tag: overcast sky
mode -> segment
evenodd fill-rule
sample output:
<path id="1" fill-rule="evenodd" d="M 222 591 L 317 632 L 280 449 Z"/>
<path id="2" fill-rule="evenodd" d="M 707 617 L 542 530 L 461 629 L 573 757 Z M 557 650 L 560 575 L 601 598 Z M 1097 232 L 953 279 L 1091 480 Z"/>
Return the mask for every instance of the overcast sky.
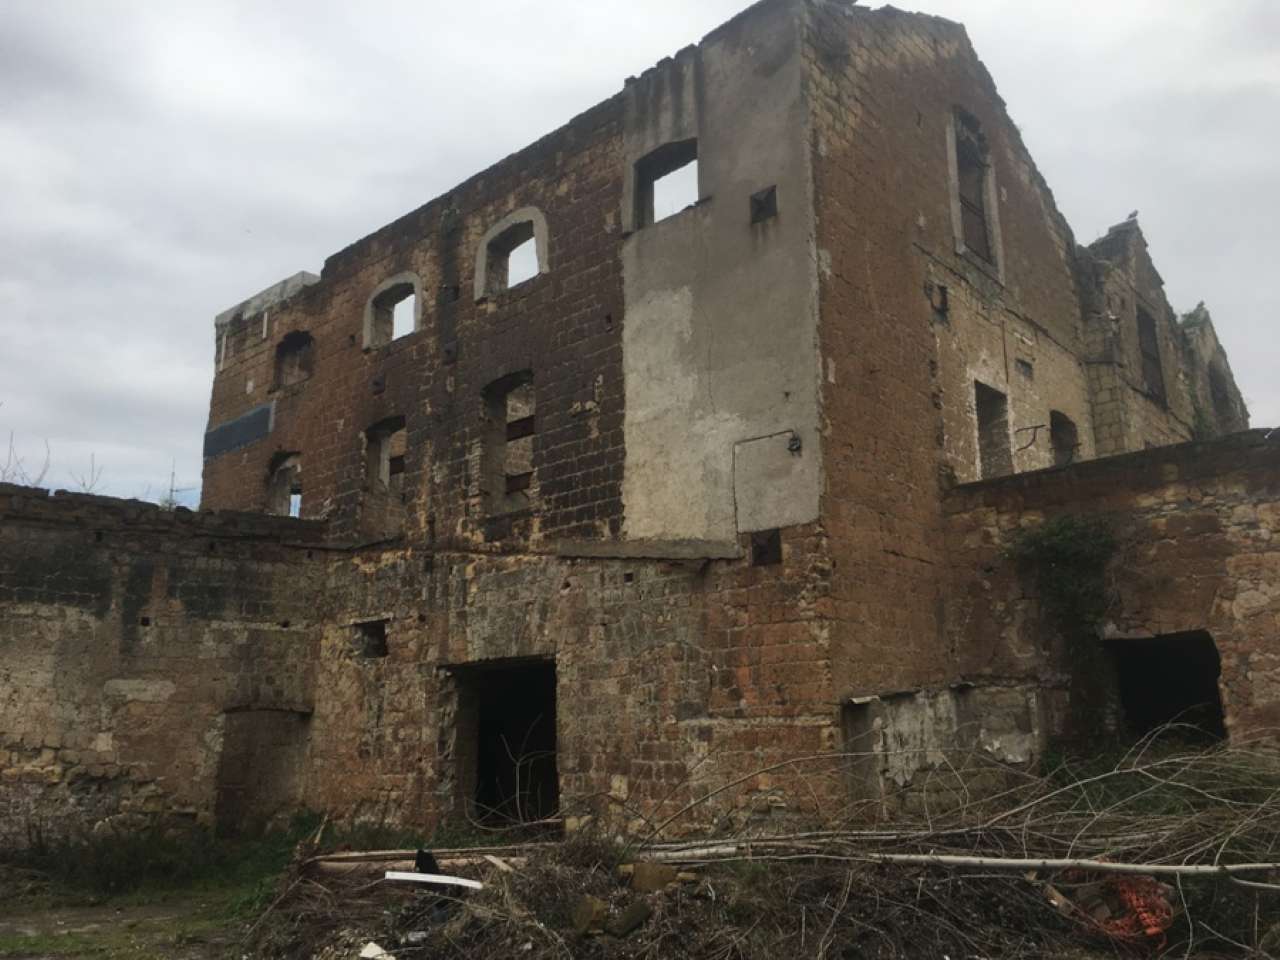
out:
<path id="1" fill-rule="evenodd" d="M 745 5 L 746 0 L 498 0 L 484 2 L 158 2 L 154 0 L 0 0 L 0 439 L 14 431 L 29 466 L 40 462 L 47 439 L 54 464 L 45 485 L 71 486 L 88 472 L 91 453 L 102 470 L 99 492 L 155 498 L 168 488 L 171 461 L 188 500 L 195 497 L 213 364 L 213 315 L 302 268 L 318 273 L 324 257 L 426 201 L 620 89 L 623 80 L 696 39 Z M 1181 312 L 1207 300 L 1257 425 L 1280 423 L 1280 286 L 1273 272 L 1280 247 L 1280 0 L 917 0 L 900 4 L 964 21 L 1079 241 L 1090 242 L 1136 207 L 1172 304 Z"/>

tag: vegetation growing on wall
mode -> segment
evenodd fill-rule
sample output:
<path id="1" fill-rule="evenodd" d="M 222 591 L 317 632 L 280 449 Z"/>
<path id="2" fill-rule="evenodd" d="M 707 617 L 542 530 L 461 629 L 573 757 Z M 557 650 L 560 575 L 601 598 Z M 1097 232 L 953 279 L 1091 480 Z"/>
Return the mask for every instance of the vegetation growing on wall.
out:
<path id="1" fill-rule="evenodd" d="M 1049 520 L 1037 527 L 1021 532 L 1010 547 L 1010 556 L 1020 567 L 1033 573 L 1044 611 L 1068 637 L 1094 636 L 1108 606 L 1107 583 L 1107 568 L 1119 545 L 1111 521 L 1101 517 L 1067 514 Z"/>

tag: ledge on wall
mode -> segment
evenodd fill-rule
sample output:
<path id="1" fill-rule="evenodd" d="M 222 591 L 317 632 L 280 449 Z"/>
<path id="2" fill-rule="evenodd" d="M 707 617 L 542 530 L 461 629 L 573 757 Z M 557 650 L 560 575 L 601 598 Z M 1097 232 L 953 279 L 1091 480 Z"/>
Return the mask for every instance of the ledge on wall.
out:
<path id="1" fill-rule="evenodd" d="M 0 483 L 0 518 L 79 526 L 116 527 L 242 538 L 270 539 L 285 542 L 317 544 L 326 540 L 328 524 L 321 520 L 306 520 L 255 513 L 230 511 L 193 511 L 182 506 L 171 510 L 150 502 L 74 492 Z"/>
<path id="2" fill-rule="evenodd" d="M 1279 484 L 1280 475 L 1280 429 L 1261 428 L 1209 441 L 1195 441 L 1084 461 L 1065 467 L 1051 468 L 954 486 L 944 494 L 944 507 L 947 513 L 960 513 L 978 505 L 992 505 L 1014 497 L 1034 493 L 1040 501 L 1049 502 L 1057 495 L 1062 499 L 1080 500 L 1096 489 L 1099 494 L 1118 489 L 1141 490 L 1158 488 L 1170 484 L 1246 471 L 1255 471 Z"/>

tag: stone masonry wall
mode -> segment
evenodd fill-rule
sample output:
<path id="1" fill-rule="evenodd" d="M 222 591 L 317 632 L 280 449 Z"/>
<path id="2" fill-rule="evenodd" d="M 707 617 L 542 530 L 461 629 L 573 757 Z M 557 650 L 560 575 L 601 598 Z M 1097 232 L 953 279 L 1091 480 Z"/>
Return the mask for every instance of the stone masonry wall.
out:
<path id="1" fill-rule="evenodd" d="M 344 818 L 428 824 L 470 812 L 468 788 L 474 773 L 474 731 L 459 714 L 462 689 L 478 675 L 468 671 L 538 661 L 555 664 L 560 798 L 566 817 L 609 816 L 634 826 L 729 781 L 793 757 L 829 751 L 837 744 L 826 665 L 825 629 L 816 610 L 826 582 L 813 530 L 799 528 L 784 535 L 782 564 L 760 568 L 743 559 L 673 561 L 522 554 L 495 555 L 397 550 L 362 552 L 335 562 L 329 585 L 338 605 L 324 634 L 314 723 L 310 804 Z M 779 793 L 796 771 L 750 779 L 678 824 L 683 829 L 728 813 L 746 817 L 788 808 Z M 373 662 L 352 655 L 350 622 L 388 618 L 388 657 Z"/>
<path id="2" fill-rule="evenodd" d="M 1274 537 L 1280 521 L 1280 442 L 1259 430 L 1212 443 L 1194 443 L 1090 462 L 1065 471 L 1050 471 L 955 488 L 946 499 L 951 559 L 949 645 L 960 654 L 961 676 L 974 683 L 1033 678 L 1045 691 L 1047 729 L 1054 735 L 1077 735 L 1071 720 L 1073 688 L 1097 678 L 1073 677 L 1073 665 L 1085 660 L 1041 614 L 1034 587 L 1004 555 L 1017 532 L 1064 513 L 1106 517 L 1119 535 L 1121 548 L 1110 569 L 1109 605 L 1103 626 L 1104 648 L 1132 639 L 1204 630 L 1210 633 L 1222 659 L 1221 692 L 1228 731 L 1233 735 L 1280 725 L 1280 549 Z"/>
<path id="3" fill-rule="evenodd" d="M 940 499 L 946 477 L 977 478 L 978 433 L 974 402 L 976 380 L 1009 396 L 1009 446 L 1019 471 L 1052 463 L 1048 427 L 1051 407 L 1067 413 L 1080 429 L 1081 455 L 1092 455 L 1087 379 L 1080 361 L 1079 306 L 1072 273 L 1073 240 L 962 28 L 948 21 L 889 10 L 870 11 L 843 4 L 811 4 L 808 37 L 808 94 L 812 113 L 820 286 L 823 409 L 827 424 L 823 516 L 834 568 L 831 608 L 835 690 L 854 697 L 947 684 L 956 677 L 956 657 L 943 638 L 948 599 L 941 586 L 946 567 Z M 958 104 L 978 119 L 987 137 L 998 186 L 998 218 L 1003 238 L 1002 271 L 956 249 L 952 226 L 948 129 Z"/>
<path id="4" fill-rule="evenodd" d="M 224 727 L 234 711 L 282 711 L 306 717 L 312 709 L 312 663 L 319 638 L 318 611 L 323 568 L 316 525 L 254 517 L 166 512 L 152 505 L 0 485 L 0 848 L 84 830 L 131 829 L 153 821 L 213 823 Z"/>
<path id="5" fill-rule="evenodd" d="M 672 826 L 679 831 L 726 816 L 739 819 L 811 813 L 815 802 L 840 802 L 843 780 L 789 768 L 750 776 L 792 758 L 827 753 L 838 747 L 838 714 L 832 709 L 822 605 L 828 574 L 816 528 L 786 530 L 779 564 L 754 567 L 745 542 L 741 559 L 679 561 L 401 548 L 331 549 L 322 524 L 237 514 L 167 513 L 151 505 L 4 486 L 0 498 L 0 846 L 22 845 L 35 839 L 176 823 L 251 829 L 300 807 L 327 812 L 339 820 L 430 826 L 471 812 L 476 730 L 458 713 L 463 686 L 484 678 L 465 671 L 540 660 L 555 664 L 559 789 L 567 817 L 606 816 L 635 827 L 733 779 L 744 781 Z M 372 655 L 361 645 L 358 623 L 384 621 L 386 648 Z"/>

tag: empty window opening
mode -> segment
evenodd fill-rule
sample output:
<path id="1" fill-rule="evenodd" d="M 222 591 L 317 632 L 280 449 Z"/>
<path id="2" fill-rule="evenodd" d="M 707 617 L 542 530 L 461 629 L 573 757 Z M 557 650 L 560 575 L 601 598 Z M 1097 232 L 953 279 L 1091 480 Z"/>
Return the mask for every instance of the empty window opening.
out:
<path id="1" fill-rule="evenodd" d="M 559 808 L 556 718 L 556 671 L 553 663 L 542 661 L 461 670 L 454 674 L 458 683 L 459 701 L 456 758 L 461 799 L 471 815 L 491 823 L 529 823 L 553 817 Z"/>
<path id="2" fill-rule="evenodd" d="M 1011 444 L 1009 433 L 1008 404 L 1006 394 L 975 381 L 975 394 L 978 429 L 980 477 L 986 479 L 1010 475 L 1013 471 Z"/>
<path id="3" fill-rule="evenodd" d="M 413 332 L 415 327 L 415 297 L 410 296 L 397 302 L 392 309 L 393 320 L 392 325 L 392 339 L 398 339 Z"/>
<path id="4" fill-rule="evenodd" d="M 1226 736 L 1222 705 L 1218 683 L 1221 671 L 1219 652 L 1210 634 L 1203 631 L 1162 635 L 1151 639 L 1115 641 L 1112 648 L 1117 668 L 1120 698 L 1127 727 L 1132 734 L 1142 736 L 1169 724 L 1178 724 L 1178 732 L 1198 739 L 1219 740 Z"/>
<path id="5" fill-rule="evenodd" d="M 754 567 L 782 564 L 782 547 L 781 534 L 778 528 L 751 533 L 751 562 Z"/>
<path id="6" fill-rule="evenodd" d="M 1051 411 L 1050 418 L 1050 440 L 1054 461 L 1054 465 L 1060 467 L 1069 465 L 1075 460 L 1080 445 L 1077 426 L 1069 417 L 1058 411 Z"/>
<path id="7" fill-rule="evenodd" d="M 1034 364 L 1030 361 L 1020 358 L 1015 360 L 1015 368 L 1018 373 L 1029 380 L 1034 380 Z"/>
<path id="8" fill-rule="evenodd" d="M 231 836 L 260 833 L 272 824 L 299 810 L 303 802 L 303 785 L 310 743 L 310 714 L 285 710 L 242 710 L 223 714 L 219 719 L 221 726 L 221 747 L 216 780 L 215 817 L 218 833 Z"/>
<path id="9" fill-rule="evenodd" d="M 297 517 L 301 515 L 302 502 L 301 455 L 296 453 L 279 453 L 273 459 L 267 482 L 267 512 L 275 515 Z"/>
<path id="10" fill-rule="evenodd" d="M 388 622 L 385 618 L 357 623 L 354 627 L 353 645 L 356 655 L 362 659 L 380 659 L 388 656 L 387 632 Z"/>
<path id="11" fill-rule="evenodd" d="M 698 180 L 697 139 L 691 139 L 663 145 L 636 163 L 635 172 L 635 225 L 637 229 L 650 225 L 697 204 L 700 198 Z"/>
<path id="12" fill-rule="evenodd" d="M 391 283 L 373 297 L 368 308 L 366 335 L 366 347 L 371 348 L 381 346 L 411 333 L 417 328 L 418 300 L 415 283 L 409 278 Z"/>
<path id="13" fill-rule="evenodd" d="M 507 261 L 507 288 L 513 287 L 532 279 L 538 275 L 539 271 L 535 239 L 531 236 L 511 251 Z"/>
<path id="14" fill-rule="evenodd" d="M 1225 431 L 1232 429 L 1235 419 L 1235 406 L 1231 399 L 1225 375 L 1217 363 L 1212 363 L 1209 368 L 1208 375 L 1211 402 L 1220 429 Z"/>
<path id="15" fill-rule="evenodd" d="M 313 340 L 309 333 L 302 331 L 294 331 L 282 338 L 276 349 L 275 364 L 274 387 L 278 389 L 302 382 L 309 378 L 312 372 Z"/>
<path id="16" fill-rule="evenodd" d="M 1145 310 L 1140 305 L 1137 309 L 1137 319 L 1143 383 L 1147 393 L 1161 404 L 1166 402 L 1165 383 L 1160 355 L 1158 334 L 1155 319 Z"/>
<path id="17" fill-rule="evenodd" d="M 407 445 L 407 434 L 404 417 L 393 417 L 380 422 L 366 430 L 366 483 L 370 489 L 397 494 L 402 493 Z"/>
<path id="18" fill-rule="evenodd" d="M 515 222 L 489 241 L 486 252 L 486 273 L 487 293 L 495 295 L 536 277 L 540 271 L 535 233 L 535 224 L 531 219 Z"/>
<path id="19" fill-rule="evenodd" d="M 764 190 L 752 195 L 750 201 L 751 221 L 754 225 L 776 217 L 778 213 L 776 187 L 770 186 Z"/>
<path id="20" fill-rule="evenodd" d="M 494 515 L 526 509 L 534 503 L 534 457 L 537 425 L 534 387 L 531 372 L 523 371 L 499 380 L 486 389 L 484 396 L 486 430 L 482 483 L 488 513 Z"/>
<path id="21" fill-rule="evenodd" d="M 989 170 L 988 145 L 977 120 L 963 111 L 957 111 L 955 127 L 956 162 L 962 238 L 965 249 L 989 263 L 993 261 L 987 202 Z"/>

